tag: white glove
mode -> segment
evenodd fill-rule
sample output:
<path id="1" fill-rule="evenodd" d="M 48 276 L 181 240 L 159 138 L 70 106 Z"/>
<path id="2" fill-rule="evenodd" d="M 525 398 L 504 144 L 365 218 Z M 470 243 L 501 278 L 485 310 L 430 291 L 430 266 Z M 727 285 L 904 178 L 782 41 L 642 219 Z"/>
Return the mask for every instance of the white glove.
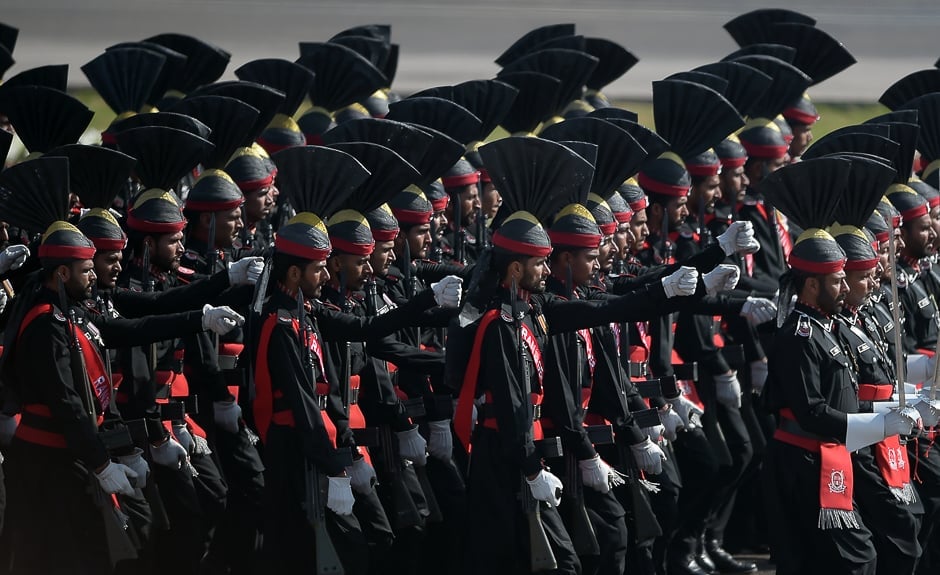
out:
<path id="1" fill-rule="evenodd" d="M 193 447 L 193 455 L 197 455 L 208 456 L 212 454 L 212 452 L 206 439 L 198 435 L 193 434 L 192 437 L 194 446 Z"/>
<path id="2" fill-rule="evenodd" d="M 635 460 L 640 470 L 656 475 L 662 473 L 662 464 L 666 459 L 666 455 L 659 446 L 654 443 L 649 439 L 642 441 L 644 442 L 629 446 L 632 452 Z"/>
<path id="3" fill-rule="evenodd" d="M 706 291 L 709 296 L 715 296 L 720 292 L 733 290 L 736 286 L 740 277 L 740 268 L 734 265 L 726 264 L 721 264 L 702 276 Z"/>
<path id="4" fill-rule="evenodd" d="M 612 468 L 611 466 L 601 459 L 599 455 L 595 455 L 592 459 L 579 461 L 578 464 L 581 471 L 582 484 L 602 493 L 608 493 L 612 487 L 617 487 L 625 483 L 622 474 Z"/>
<path id="5" fill-rule="evenodd" d="M 759 396 L 763 390 L 768 377 L 768 364 L 766 360 L 756 361 L 750 362 L 751 383 L 752 389 L 752 393 Z"/>
<path id="6" fill-rule="evenodd" d="M 438 459 L 445 461 L 449 461 L 453 456 L 453 441 L 450 424 L 450 420 L 444 420 L 440 421 L 432 421 L 428 422 L 430 434 L 428 439 L 427 450 L 430 455 Z"/>
<path id="7" fill-rule="evenodd" d="M 770 300 L 763 298 L 746 297 L 747 298 L 741 309 L 740 315 L 748 320 L 753 325 L 759 325 L 771 320 L 776 316 L 777 310 L 776 305 Z"/>
<path id="8" fill-rule="evenodd" d="M 242 416 L 242 411 L 239 405 L 233 400 L 227 400 L 225 401 L 217 401 L 213 402 L 214 410 L 214 419 L 217 426 L 222 430 L 234 434 L 239 432 L 240 428 L 240 420 Z"/>
<path id="9" fill-rule="evenodd" d="M 26 245 L 11 245 L 0 251 L 0 274 L 4 274 L 9 271 L 19 269 L 25 262 L 31 253 Z"/>
<path id="10" fill-rule="evenodd" d="M 437 305 L 444 308 L 455 308 L 459 306 L 462 293 L 462 278 L 452 275 L 448 275 L 438 282 L 430 284 Z"/>
<path id="11" fill-rule="evenodd" d="M 667 298 L 671 298 L 677 296 L 689 296 L 695 293 L 698 277 L 698 272 L 694 267 L 683 266 L 668 276 L 664 277 L 661 281 Z"/>
<path id="12" fill-rule="evenodd" d="M 18 424 L 16 418 L 4 413 L 0 413 L 0 445 L 7 446 L 10 444 L 15 434 Z"/>
<path id="13" fill-rule="evenodd" d="M 363 457 L 354 461 L 352 465 L 346 468 L 346 472 L 350 480 L 351 488 L 357 492 L 364 494 L 368 494 L 373 490 L 377 480 L 375 469 Z"/>
<path id="14" fill-rule="evenodd" d="M 664 430 L 663 437 L 670 442 L 677 440 L 677 431 L 685 427 L 682 419 L 669 404 L 659 409 L 661 423 Z"/>
<path id="15" fill-rule="evenodd" d="M 9 299 L 5 289 L 0 288 L 0 312 L 1 314 L 6 307 Z"/>
<path id="16" fill-rule="evenodd" d="M 173 434 L 175 438 L 188 454 L 193 454 L 195 445 L 193 439 L 193 438 L 185 424 L 174 424 L 172 427 Z"/>
<path id="17" fill-rule="evenodd" d="M 228 306 L 224 306 L 216 307 L 206 304 L 203 308 L 202 326 L 204 330 L 210 330 L 219 335 L 225 335 L 236 327 L 244 324 L 244 317 L 237 313 Z"/>
<path id="18" fill-rule="evenodd" d="M 254 285 L 257 281 L 264 269 L 264 259 L 261 257 L 245 257 L 228 265 L 228 271 L 229 283 L 233 286 L 247 284 Z"/>
<path id="19" fill-rule="evenodd" d="M 117 457 L 118 462 L 126 466 L 135 472 L 137 476 L 134 486 L 143 490 L 147 483 L 150 470 L 149 466 L 142 456 L 143 450 L 139 448 L 135 448 L 131 454 Z"/>
<path id="20" fill-rule="evenodd" d="M 716 398 L 719 403 L 729 408 L 741 408 L 741 397 L 742 393 L 740 384 L 734 372 L 733 371 L 726 374 L 719 374 L 714 376 L 716 388 Z"/>
<path id="21" fill-rule="evenodd" d="M 931 400 L 923 398 L 918 398 L 912 406 L 917 410 L 921 417 L 924 427 L 935 427 L 940 421 L 940 401 L 936 400 L 931 401 Z"/>
<path id="22" fill-rule="evenodd" d="M 752 223 L 747 221 L 736 221 L 730 225 L 726 231 L 717 238 L 718 242 L 725 254 L 729 256 L 734 253 L 745 254 L 750 254 L 754 253 L 760 249 L 760 245 L 755 238 Z"/>
<path id="23" fill-rule="evenodd" d="M 179 442 L 171 437 L 165 442 L 157 446 L 151 445 L 150 448 L 151 458 L 155 464 L 170 468 L 178 471 L 189 458 L 189 453 L 185 447 Z M 188 430 L 185 433 L 191 440 Z"/>
<path id="24" fill-rule="evenodd" d="M 129 480 L 138 478 L 138 474 L 132 468 L 120 463 L 108 462 L 107 466 L 100 472 L 94 474 L 104 492 L 110 494 L 119 494 L 131 497 L 134 493 L 134 488 Z"/>
<path id="25" fill-rule="evenodd" d="M 652 427 L 645 427 L 641 428 L 641 432 L 647 435 L 650 440 L 655 443 L 658 443 L 664 434 L 665 432 L 665 428 L 663 424 L 659 424 Z"/>
<path id="26" fill-rule="evenodd" d="M 402 457 L 412 461 L 415 465 L 420 466 L 426 465 L 427 459 L 427 443 L 423 437 L 419 434 L 417 426 L 412 429 L 396 433 L 399 445 L 399 452 Z"/>
<path id="27" fill-rule="evenodd" d="M 327 507 L 338 515 L 343 515 L 347 516 L 352 514 L 355 499 L 352 491 L 349 477 L 328 477 L 327 503 Z"/>
<path id="28" fill-rule="evenodd" d="M 914 429 L 920 429 L 924 426 L 920 414 L 917 409 L 910 407 L 905 407 L 901 409 L 894 409 L 885 414 L 885 437 L 889 437 L 895 435 L 911 435 Z"/>
<path id="29" fill-rule="evenodd" d="M 692 429 L 696 427 L 690 418 L 694 415 L 701 417 L 704 413 L 703 410 L 696 404 L 681 394 L 676 398 L 666 400 L 669 402 L 676 414 L 680 416 L 684 425 L 688 429 Z"/>
<path id="30" fill-rule="evenodd" d="M 538 475 L 534 479 L 530 480 L 525 478 L 534 499 L 548 503 L 548 505 L 557 507 L 560 503 L 563 490 L 563 485 L 560 479 L 551 473 L 543 469 L 539 471 Z"/>

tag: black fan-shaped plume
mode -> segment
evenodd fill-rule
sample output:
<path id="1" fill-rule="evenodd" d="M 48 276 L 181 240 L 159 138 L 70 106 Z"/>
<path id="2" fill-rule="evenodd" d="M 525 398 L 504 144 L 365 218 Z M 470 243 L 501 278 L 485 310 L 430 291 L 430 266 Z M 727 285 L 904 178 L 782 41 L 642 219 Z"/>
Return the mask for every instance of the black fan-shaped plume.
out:
<path id="1" fill-rule="evenodd" d="M 77 142 L 91 121 L 95 113 L 74 97 L 60 91 L 40 86 L 19 86 L 0 90 L 0 112 L 8 117 L 17 134 L 29 152 L 45 152 L 56 147 Z"/>
<path id="2" fill-rule="evenodd" d="M 478 140 L 482 124 L 480 120 L 467 109 L 451 101 L 439 98 L 424 97 L 405 99 L 389 105 L 389 111 L 385 118 L 391 120 L 411 123 L 432 128 L 445 134 L 457 141 L 465 145 Z"/>
<path id="3" fill-rule="evenodd" d="M 714 90 L 699 84 L 678 80 L 653 81 L 654 118 L 657 131 L 670 143 L 671 150 L 683 158 L 694 156 L 717 144 L 746 123 L 732 104 Z"/>
<path id="4" fill-rule="evenodd" d="M 563 49 L 585 52 L 586 42 L 584 36 L 578 35 L 571 35 L 551 39 L 537 46 L 532 52 L 547 49 Z"/>
<path id="5" fill-rule="evenodd" d="M 309 91 L 310 98 L 314 105 L 324 108 L 332 112 L 366 99 L 379 89 L 388 86 L 389 82 L 381 71 L 360 55 L 351 49 L 337 44 L 321 43 L 301 43 L 301 55 L 297 63 L 315 72 L 316 76 L 312 87 Z"/>
<path id="6" fill-rule="evenodd" d="M 68 213 L 69 205 L 69 162 L 67 158 L 49 156 L 25 161 L 0 172 L 0 219 L 12 226 L 26 230 L 31 233 L 42 233 L 55 221 L 64 219 Z"/>
<path id="7" fill-rule="evenodd" d="M 1 129 L 0 130 L 0 158 L 5 159 L 7 158 L 13 139 L 13 135 L 11 132 Z"/>
<path id="8" fill-rule="evenodd" d="M 223 96 L 239 100 L 258 110 L 258 114 L 253 124 L 246 134 L 242 146 L 250 146 L 270 123 L 276 114 L 285 98 L 284 93 L 278 90 L 258 83 L 247 81 L 225 81 L 211 84 L 198 89 L 190 93 L 190 97 L 208 95 Z"/>
<path id="9" fill-rule="evenodd" d="M 762 55 L 774 57 L 788 63 L 792 63 L 796 56 L 796 49 L 792 47 L 779 44 L 761 43 L 741 47 L 726 56 L 720 61 L 731 61 L 745 56 L 758 55 Z"/>
<path id="10" fill-rule="evenodd" d="M 811 159 L 832 154 L 843 153 L 856 153 L 869 154 L 886 158 L 893 158 L 898 151 L 898 143 L 890 140 L 891 131 L 888 125 L 870 124 L 862 124 L 843 127 L 830 133 L 813 143 L 803 155 L 803 159 Z"/>
<path id="11" fill-rule="evenodd" d="M 169 83 L 169 89 L 181 91 L 184 95 L 200 86 L 214 82 L 223 74 L 231 58 L 231 53 L 191 36 L 173 33 L 166 33 L 146 38 L 145 42 L 156 43 L 186 56 L 185 65 Z"/>
<path id="12" fill-rule="evenodd" d="M 98 208 L 107 209 L 111 207 L 114 199 L 126 184 L 136 164 L 136 159 L 118 151 L 102 147 L 79 144 L 73 144 L 51 150 L 46 156 L 64 156 L 69 159 L 70 186 L 71 192 L 77 194 L 85 208 Z"/>
<path id="13" fill-rule="evenodd" d="M 493 226 L 497 225 L 509 215 L 520 210 L 528 211 L 540 222 L 547 224 L 551 216 L 574 198 L 584 197 L 590 190 L 594 170 L 590 163 L 572 150 L 560 144 L 539 138 L 509 137 L 486 144 L 479 149 L 480 155 L 495 186 L 500 192 L 503 202 Z"/>
<path id="14" fill-rule="evenodd" d="M 758 9 L 738 16 L 726 23 L 724 28 L 740 46 L 745 46 L 768 41 L 768 30 L 773 24 L 790 22 L 814 26 L 817 20 L 803 14 L 787 9 L 771 8 L 767 9 Z"/>
<path id="15" fill-rule="evenodd" d="M 940 59 L 939 59 L 934 63 L 935 67 L 940 68 Z"/>
<path id="16" fill-rule="evenodd" d="M 883 157 L 854 154 L 837 154 L 831 157 L 849 159 L 852 164 L 846 188 L 834 214 L 834 221 L 843 225 L 863 228 L 890 185 L 896 179 L 896 172 Z"/>
<path id="17" fill-rule="evenodd" d="M 384 87 L 389 88 L 394 81 L 397 71 L 400 48 L 398 44 L 391 44 L 388 58 L 385 67 L 380 70 L 386 79 L 386 83 Z"/>
<path id="18" fill-rule="evenodd" d="M 725 79 L 717 75 L 702 71 L 683 71 L 671 75 L 665 78 L 665 80 L 681 80 L 699 84 L 707 87 L 724 96 L 728 88 L 729 82 Z"/>
<path id="19" fill-rule="evenodd" d="M 126 48 L 140 48 L 156 52 L 163 56 L 165 60 L 155 81 L 146 102 L 149 106 L 155 106 L 166 93 L 174 79 L 178 76 L 185 66 L 187 57 L 181 53 L 154 42 L 123 42 L 107 48 L 107 51 Z"/>
<path id="20" fill-rule="evenodd" d="M 4 23 L 0 23 L 0 47 L 5 48 L 11 55 L 14 51 L 19 31 L 19 29 Z"/>
<path id="21" fill-rule="evenodd" d="M 746 56 L 733 60 L 757 69 L 772 78 L 773 82 L 769 88 L 765 90 L 762 96 L 747 106 L 746 115 L 753 118 L 761 117 L 770 119 L 774 118 L 799 98 L 811 84 L 811 79 L 796 67 L 781 60 L 768 56 Z"/>
<path id="22" fill-rule="evenodd" d="M 766 200 L 804 230 L 812 228 L 825 228 L 833 222 L 835 212 L 841 200 L 849 178 L 852 162 L 846 159 L 829 157 L 824 157 L 791 164 L 777 170 L 767 176 L 757 185 Z"/>
<path id="23" fill-rule="evenodd" d="M 891 129 L 890 139 L 898 143 L 899 147 L 892 166 L 897 173 L 897 178 L 896 183 L 904 184 L 906 185 L 909 181 L 913 172 L 913 163 L 920 130 L 919 126 L 916 124 L 901 122 L 884 122 Z"/>
<path id="24" fill-rule="evenodd" d="M 739 62 L 718 62 L 698 67 L 694 71 L 705 72 L 725 79 L 728 83 L 727 87 L 723 94 L 726 99 L 734 105 L 741 115 L 745 115 L 747 109 L 751 102 L 758 100 L 773 83 L 773 79 L 768 75 L 755 68 Z"/>
<path id="25" fill-rule="evenodd" d="M 42 66 L 25 70 L 3 81 L 3 88 L 7 88 L 17 86 L 42 86 L 54 89 L 62 92 L 66 92 L 68 87 L 68 64 L 63 64 L 59 65 L 50 65 Z"/>
<path id="26" fill-rule="evenodd" d="M 425 126 L 411 125 L 430 136 L 432 140 L 427 153 L 422 156 L 418 162 L 410 162 L 422 175 L 416 183 L 418 187 L 423 189 L 442 176 L 458 161 L 465 151 L 465 146 L 441 132 Z M 408 155 L 395 151 L 408 160 Z"/>
<path id="27" fill-rule="evenodd" d="M 347 36 L 363 36 L 387 42 L 391 40 L 391 26 L 387 24 L 370 24 L 356 26 L 343 30 L 329 39 L 331 40 Z"/>
<path id="28" fill-rule="evenodd" d="M 370 174 L 368 170 L 351 155 L 336 149 L 318 146 L 299 146 L 284 149 L 273 155 L 272 159 L 278 168 L 278 186 L 287 196 L 292 207 L 299 212 L 307 212 L 315 214 L 322 219 L 328 218 L 341 208 L 348 197 L 352 194 L 366 181 Z"/>
<path id="29" fill-rule="evenodd" d="M 468 110 L 482 122 L 477 135 L 474 140 L 481 141 L 490 135 L 508 114 L 519 91 L 512 86 L 498 80 L 474 80 L 458 84 L 452 87 L 452 93 L 449 99 Z"/>
<path id="30" fill-rule="evenodd" d="M 879 102 L 892 110 L 902 108 L 909 101 L 929 93 L 940 92 L 940 69 L 933 68 L 914 72 L 903 77 L 890 86 L 879 98 Z"/>
<path id="31" fill-rule="evenodd" d="M 648 159 L 654 159 L 670 149 L 670 145 L 662 136 L 640 124 L 634 121 L 624 120 L 613 118 L 608 118 L 607 121 L 628 132 L 648 153 Z"/>
<path id="32" fill-rule="evenodd" d="M 607 120 L 612 119 L 625 120 L 636 123 L 638 122 L 638 115 L 634 112 L 624 109 L 611 106 L 609 107 L 596 109 L 589 113 L 587 117 L 595 117 Z"/>
<path id="33" fill-rule="evenodd" d="M 647 152 L 629 133 L 613 124 L 598 118 L 583 117 L 571 119 L 552 125 L 543 130 L 539 137 L 557 142 L 574 141 L 590 143 L 597 147 L 596 158 L 592 163 L 595 169 L 591 191 L 605 198 L 611 195 L 625 180 L 639 171 L 639 167 L 647 157 Z"/>
<path id="34" fill-rule="evenodd" d="M 211 132 L 210 128 L 197 119 L 186 115 L 169 112 L 159 112 L 133 115 L 112 125 L 112 130 L 116 133 L 140 127 L 165 127 L 185 131 L 204 139 L 208 140 Z"/>
<path id="35" fill-rule="evenodd" d="M 330 39 L 327 43 L 342 45 L 353 50 L 371 63 L 380 71 L 386 66 L 391 48 L 391 44 L 387 41 L 363 36 L 341 36 L 341 37 Z"/>
<path id="36" fill-rule="evenodd" d="M 528 32 L 518 39 L 495 60 L 495 63 L 500 66 L 505 66 L 527 54 L 536 50 L 538 46 L 552 39 L 562 37 L 575 35 L 575 24 L 564 23 L 539 27 Z"/>
<path id="37" fill-rule="evenodd" d="M 345 122 L 326 132 L 322 137 L 323 145 L 330 146 L 337 143 L 350 142 L 365 142 L 377 144 L 387 148 L 395 152 L 416 168 L 420 166 L 423 159 L 432 145 L 433 137 L 420 129 L 409 124 L 383 119 L 365 118 Z"/>
<path id="38" fill-rule="evenodd" d="M 108 106 L 117 114 L 140 111 L 146 103 L 157 80 L 166 58 L 158 52 L 138 47 L 112 49 L 103 53 L 81 67 L 92 86 L 99 94 Z"/>
<path id="39" fill-rule="evenodd" d="M 776 23 L 768 28 L 769 41 L 786 45 L 796 48 L 796 55 L 792 64 L 812 78 L 813 86 L 841 72 L 856 63 L 856 59 L 850 54 L 842 44 L 825 32 L 811 25 L 792 22 Z"/>
<path id="40" fill-rule="evenodd" d="M 315 81 L 315 75 L 310 69 L 288 60 L 270 58 L 255 60 L 247 63 L 236 69 L 234 73 L 240 80 L 252 82 L 275 89 L 284 94 L 284 98 L 276 112 L 291 116 L 295 114 Z"/>
<path id="41" fill-rule="evenodd" d="M 865 121 L 864 124 L 899 122 L 913 124 L 918 124 L 918 114 L 916 110 L 911 110 L 903 109 L 901 110 L 897 110 L 876 116 Z"/>
<path id="42" fill-rule="evenodd" d="M 13 66 L 15 62 L 11 54 L 7 49 L 0 45 L 0 78 L 2 78 L 3 74 Z"/>
<path id="43" fill-rule="evenodd" d="M 558 92 L 561 87 L 561 80 L 549 75 L 533 72 L 506 73 L 498 77 L 499 81 L 513 86 L 518 92 L 511 108 L 502 121 L 501 125 L 511 134 L 534 132 L 541 122 L 550 117 L 555 111 Z"/>
<path id="44" fill-rule="evenodd" d="M 342 207 L 356 210 L 363 213 L 376 209 L 388 201 L 398 193 L 419 180 L 421 176 L 417 169 L 392 150 L 380 145 L 366 142 L 347 142 L 334 144 L 329 147 L 348 153 L 358 160 L 371 173 L 366 181 L 347 197 Z"/>
<path id="45" fill-rule="evenodd" d="M 214 144 L 213 150 L 207 155 L 202 163 L 205 168 L 223 169 L 232 155 L 237 149 L 246 145 L 246 139 L 258 116 L 258 110 L 240 100 L 228 97 L 206 95 L 208 96 L 187 97 L 176 104 L 171 111 L 197 118 L 212 130 L 208 139 Z"/>
<path id="46" fill-rule="evenodd" d="M 416 98 L 429 97 L 442 98 L 448 100 L 453 100 L 453 86 L 436 86 L 421 90 L 410 95 L 408 98 Z"/>
<path id="47" fill-rule="evenodd" d="M 585 51 L 599 60 L 597 66 L 585 83 L 588 89 L 599 90 L 621 77 L 638 63 L 638 58 L 619 44 L 603 38 L 586 38 Z"/>
<path id="48" fill-rule="evenodd" d="M 165 190 L 175 190 L 178 182 L 209 155 L 213 148 L 212 143 L 189 132 L 170 128 L 151 126 L 126 130 L 117 134 L 118 149 L 138 160 L 134 173 L 145 188 L 157 188 Z"/>
<path id="49" fill-rule="evenodd" d="M 496 78 L 502 80 L 505 75 L 516 72 L 537 72 L 550 75 L 560 80 L 561 84 L 557 96 L 554 113 L 558 114 L 572 101 L 581 97 L 585 83 L 592 74 L 598 63 L 598 59 L 584 52 L 556 49 L 549 49 L 537 51 L 524 56 L 504 67 Z"/>
<path id="50" fill-rule="evenodd" d="M 914 99 L 904 104 L 904 108 L 917 111 L 919 128 L 917 148 L 925 158 L 932 161 L 940 158 L 940 93 L 931 93 Z"/>

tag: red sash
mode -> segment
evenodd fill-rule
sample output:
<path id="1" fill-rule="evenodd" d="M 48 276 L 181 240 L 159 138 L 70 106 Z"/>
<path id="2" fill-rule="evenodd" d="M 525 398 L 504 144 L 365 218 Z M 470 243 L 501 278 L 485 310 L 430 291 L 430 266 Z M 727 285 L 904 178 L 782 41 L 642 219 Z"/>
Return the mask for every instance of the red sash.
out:
<path id="1" fill-rule="evenodd" d="M 911 483 L 910 468 L 907 450 L 900 443 L 899 436 L 895 435 L 887 438 L 873 446 L 874 453 L 879 470 L 893 495 L 900 501 L 907 504 L 912 504 L 916 498 Z"/>

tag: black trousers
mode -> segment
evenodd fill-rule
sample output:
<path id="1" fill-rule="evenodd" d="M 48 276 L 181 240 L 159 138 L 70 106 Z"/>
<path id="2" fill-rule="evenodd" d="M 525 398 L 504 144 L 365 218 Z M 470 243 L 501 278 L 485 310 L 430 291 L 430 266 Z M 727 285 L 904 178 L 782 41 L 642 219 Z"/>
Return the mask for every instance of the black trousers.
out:
<path id="1" fill-rule="evenodd" d="M 918 538 L 924 550 L 916 571 L 919 575 L 934 574 L 940 567 L 940 510 L 940 448 L 925 437 L 920 437 L 916 440 L 909 441 L 907 445 L 915 478 L 915 485 L 925 510 L 922 527 Z"/>

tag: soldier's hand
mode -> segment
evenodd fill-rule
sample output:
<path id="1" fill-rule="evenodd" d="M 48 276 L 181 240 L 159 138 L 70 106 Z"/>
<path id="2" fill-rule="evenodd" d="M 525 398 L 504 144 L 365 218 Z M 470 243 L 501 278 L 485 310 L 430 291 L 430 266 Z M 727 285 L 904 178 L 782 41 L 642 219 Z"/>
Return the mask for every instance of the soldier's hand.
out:
<path id="1" fill-rule="evenodd" d="M 6 290 L 0 288 L 0 312 L 1 314 L 8 304 L 9 299 Z"/>
<path id="2" fill-rule="evenodd" d="M 706 291 L 709 296 L 714 296 L 720 292 L 733 290 L 736 286 L 740 277 L 740 268 L 734 265 L 726 264 L 721 264 L 702 276 Z"/>
<path id="3" fill-rule="evenodd" d="M 658 424 L 651 427 L 645 427 L 641 428 L 641 432 L 647 435 L 652 442 L 658 443 L 663 436 L 665 432 L 665 428 L 663 424 Z"/>
<path id="4" fill-rule="evenodd" d="M 18 269 L 25 263 L 30 254 L 28 247 L 24 245 L 11 245 L 0 251 L 0 274 L 4 274 L 9 271 Z"/>
<path id="5" fill-rule="evenodd" d="M 185 447 L 179 442 L 170 437 L 164 443 L 157 445 L 151 444 L 150 448 L 151 454 L 151 458 L 155 464 L 170 468 L 178 471 L 189 457 L 189 453 Z M 185 435 L 191 439 L 188 430 Z"/>
<path id="6" fill-rule="evenodd" d="M 532 479 L 525 478 L 534 499 L 547 503 L 550 507 L 553 506 L 557 507 L 560 503 L 563 490 L 563 485 L 560 479 L 551 473 L 543 469 Z"/>
<path id="7" fill-rule="evenodd" d="M 404 458 L 412 461 L 415 465 L 420 466 L 426 465 L 427 459 L 427 442 L 419 433 L 417 426 L 409 430 L 399 432 L 395 432 L 398 439 L 400 456 Z"/>
<path id="8" fill-rule="evenodd" d="M 754 236 L 753 226 L 751 222 L 745 221 L 736 221 L 730 225 L 726 231 L 717 238 L 718 242 L 725 254 L 729 256 L 735 253 L 744 254 L 750 254 L 754 253 L 760 249 L 760 245 Z"/>
<path id="9" fill-rule="evenodd" d="M 698 276 L 698 272 L 694 267 L 683 266 L 670 275 L 663 278 L 661 281 L 667 298 L 679 296 L 689 296 L 694 294 L 697 284 Z"/>
<path id="10" fill-rule="evenodd" d="M 134 448 L 134 451 L 130 454 L 117 457 L 118 462 L 133 470 L 136 474 L 137 478 L 134 483 L 135 487 L 142 489 L 146 486 L 150 470 L 149 466 L 142 456 L 143 450 L 139 448 Z"/>
<path id="11" fill-rule="evenodd" d="M 684 425 L 687 429 L 692 429 L 696 426 L 692 422 L 692 416 L 696 413 L 699 417 L 704 413 L 699 406 L 681 394 L 679 396 L 668 400 L 676 414 L 681 417 Z"/>
<path id="12" fill-rule="evenodd" d="M 766 359 L 757 361 L 750 362 L 751 386 L 751 390 L 754 395 L 759 395 L 762 393 L 768 377 L 768 364 Z"/>
<path id="13" fill-rule="evenodd" d="M 764 298 L 757 298 L 748 296 L 743 306 L 739 315 L 746 318 L 751 324 L 756 326 L 771 320 L 776 316 L 777 310 L 776 306 L 771 300 Z"/>
<path id="14" fill-rule="evenodd" d="M 459 306 L 462 293 L 462 280 L 459 276 L 449 275 L 438 282 L 431 284 L 431 288 L 434 294 L 435 300 L 438 306 L 446 308 L 455 308 Z"/>
<path id="15" fill-rule="evenodd" d="M 204 330 L 210 330 L 219 335 L 225 335 L 236 327 L 240 326 L 244 324 L 244 317 L 237 313 L 228 306 L 224 306 L 216 307 L 206 304 L 203 308 L 202 326 Z"/>
<path id="16" fill-rule="evenodd" d="M 656 475 L 662 473 L 662 464 L 666 459 L 666 455 L 660 447 L 648 439 L 629 447 L 640 470 Z"/>
<path id="17" fill-rule="evenodd" d="M 913 406 L 919 413 L 922 419 L 924 427 L 935 427 L 940 421 L 940 401 L 936 400 L 930 400 L 926 398 L 918 398 Z"/>
<path id="18" fill-rule="evenodd" d="M 225 401 L 215 401 L 213 404 L 214 419 L 217 426 L 224 431 L 235 434 L 239 432 L 242 413 L 240 406 L 233 400 L 227 400 Z"/>
<path id="19" fill-rule="evenodd" d="M 347 516 L 352 514 L 355 499 L 351 487 L 350 478 L 346 477 L 328 477 L 327 503 L 327 507 L 337 514 Z"/>
<path id="20" fill-rule="evenodd" d="M 450 420 L 443 420 L 441 421 L 432 421 L 428 422 L 430 434 L 428 440 L 427 451 L 431 456 L 443 461 L 449 461 L 453 456 L 453 441 L 450 424 Z"/>
<path id="21" fill-rule="evenodd" d="M 352 465 L 346 468 L 346 472 L 350 479 L 350 483 L 353 490 L 362 494 L 368 494 L 374 489 L 377 479 L 375 469 L 366 461 L 364 457 L 354 460 Z"/>
<path id="22" fill-rule="evenodd" d="M 885 414 L 884 425 L 884 437 L 890 437 L 896 435 L 911 435 L 914 429 L 922 427 L 922 421 L 919 413 L 914 408 L 906 407 L 902 409 L 893 409 Z"/>
<path id="23" fill-rule="evenodd" d="M 716 398 L 719 403 L 729 408 L 741 408 L 741 397 L 742 393 L 740 384 L 734 372 L 731 371 L 727 373 L 715 375 L 714 377 L 716 388 Z"/>
<path id="24" fill-rule="evenodd" d="M 683 420 L 675 411 L 669 403 L 667 405 L 659 409 L 660 418 L 663 428 L 663 437 L 669 441 L 675 441 L 677 438 L 677 431 L 685 427 Z"/>
<path id="25" fill-rule="evenodd" d="M 247 284 L 254 285 L 257 281 L 264 269 L 264 258 L 255 256 L 243 258 L 233 263 L 229 263 L 228 270 L 229 283 L 233 286 Z"/>
<path id="26" fill-rule="evenodd" d="M 130 480 L 138 478 L 138 474 L 134 470 L 127 466 L 120 463 L 109 462 L 101 471 L 95 473 L 96 479 L 104 492 L 110 494 L 118 494 L 128 496 L 132 496 L 135 492 Z"/>
<path id="27" fill-rule="evenodd" d="M 185 450 L 187 454 L 192 454 L 195 446 L 193 438 L 185 424 L 174 424 L 172 428 L 174 436 L 178 442 Z"/>
<path id="28" fill-rule="evenodd" d="M 0 445 L 5 446 L 10 444 L 15 434 L 18 424 L 16 418 L 5 413 L 0 412 Z"/>
<path id="29" fill-rule="evenodd" d="M 582 483 L 586 486 L 590 487 L 601 493 L 608 493 L 611 487 L 615 487 L 624 484 L 623 478 L 596 454 L 594 458 L 586 460 L 581 460 L 577 463 L 581 472 Z"/>

